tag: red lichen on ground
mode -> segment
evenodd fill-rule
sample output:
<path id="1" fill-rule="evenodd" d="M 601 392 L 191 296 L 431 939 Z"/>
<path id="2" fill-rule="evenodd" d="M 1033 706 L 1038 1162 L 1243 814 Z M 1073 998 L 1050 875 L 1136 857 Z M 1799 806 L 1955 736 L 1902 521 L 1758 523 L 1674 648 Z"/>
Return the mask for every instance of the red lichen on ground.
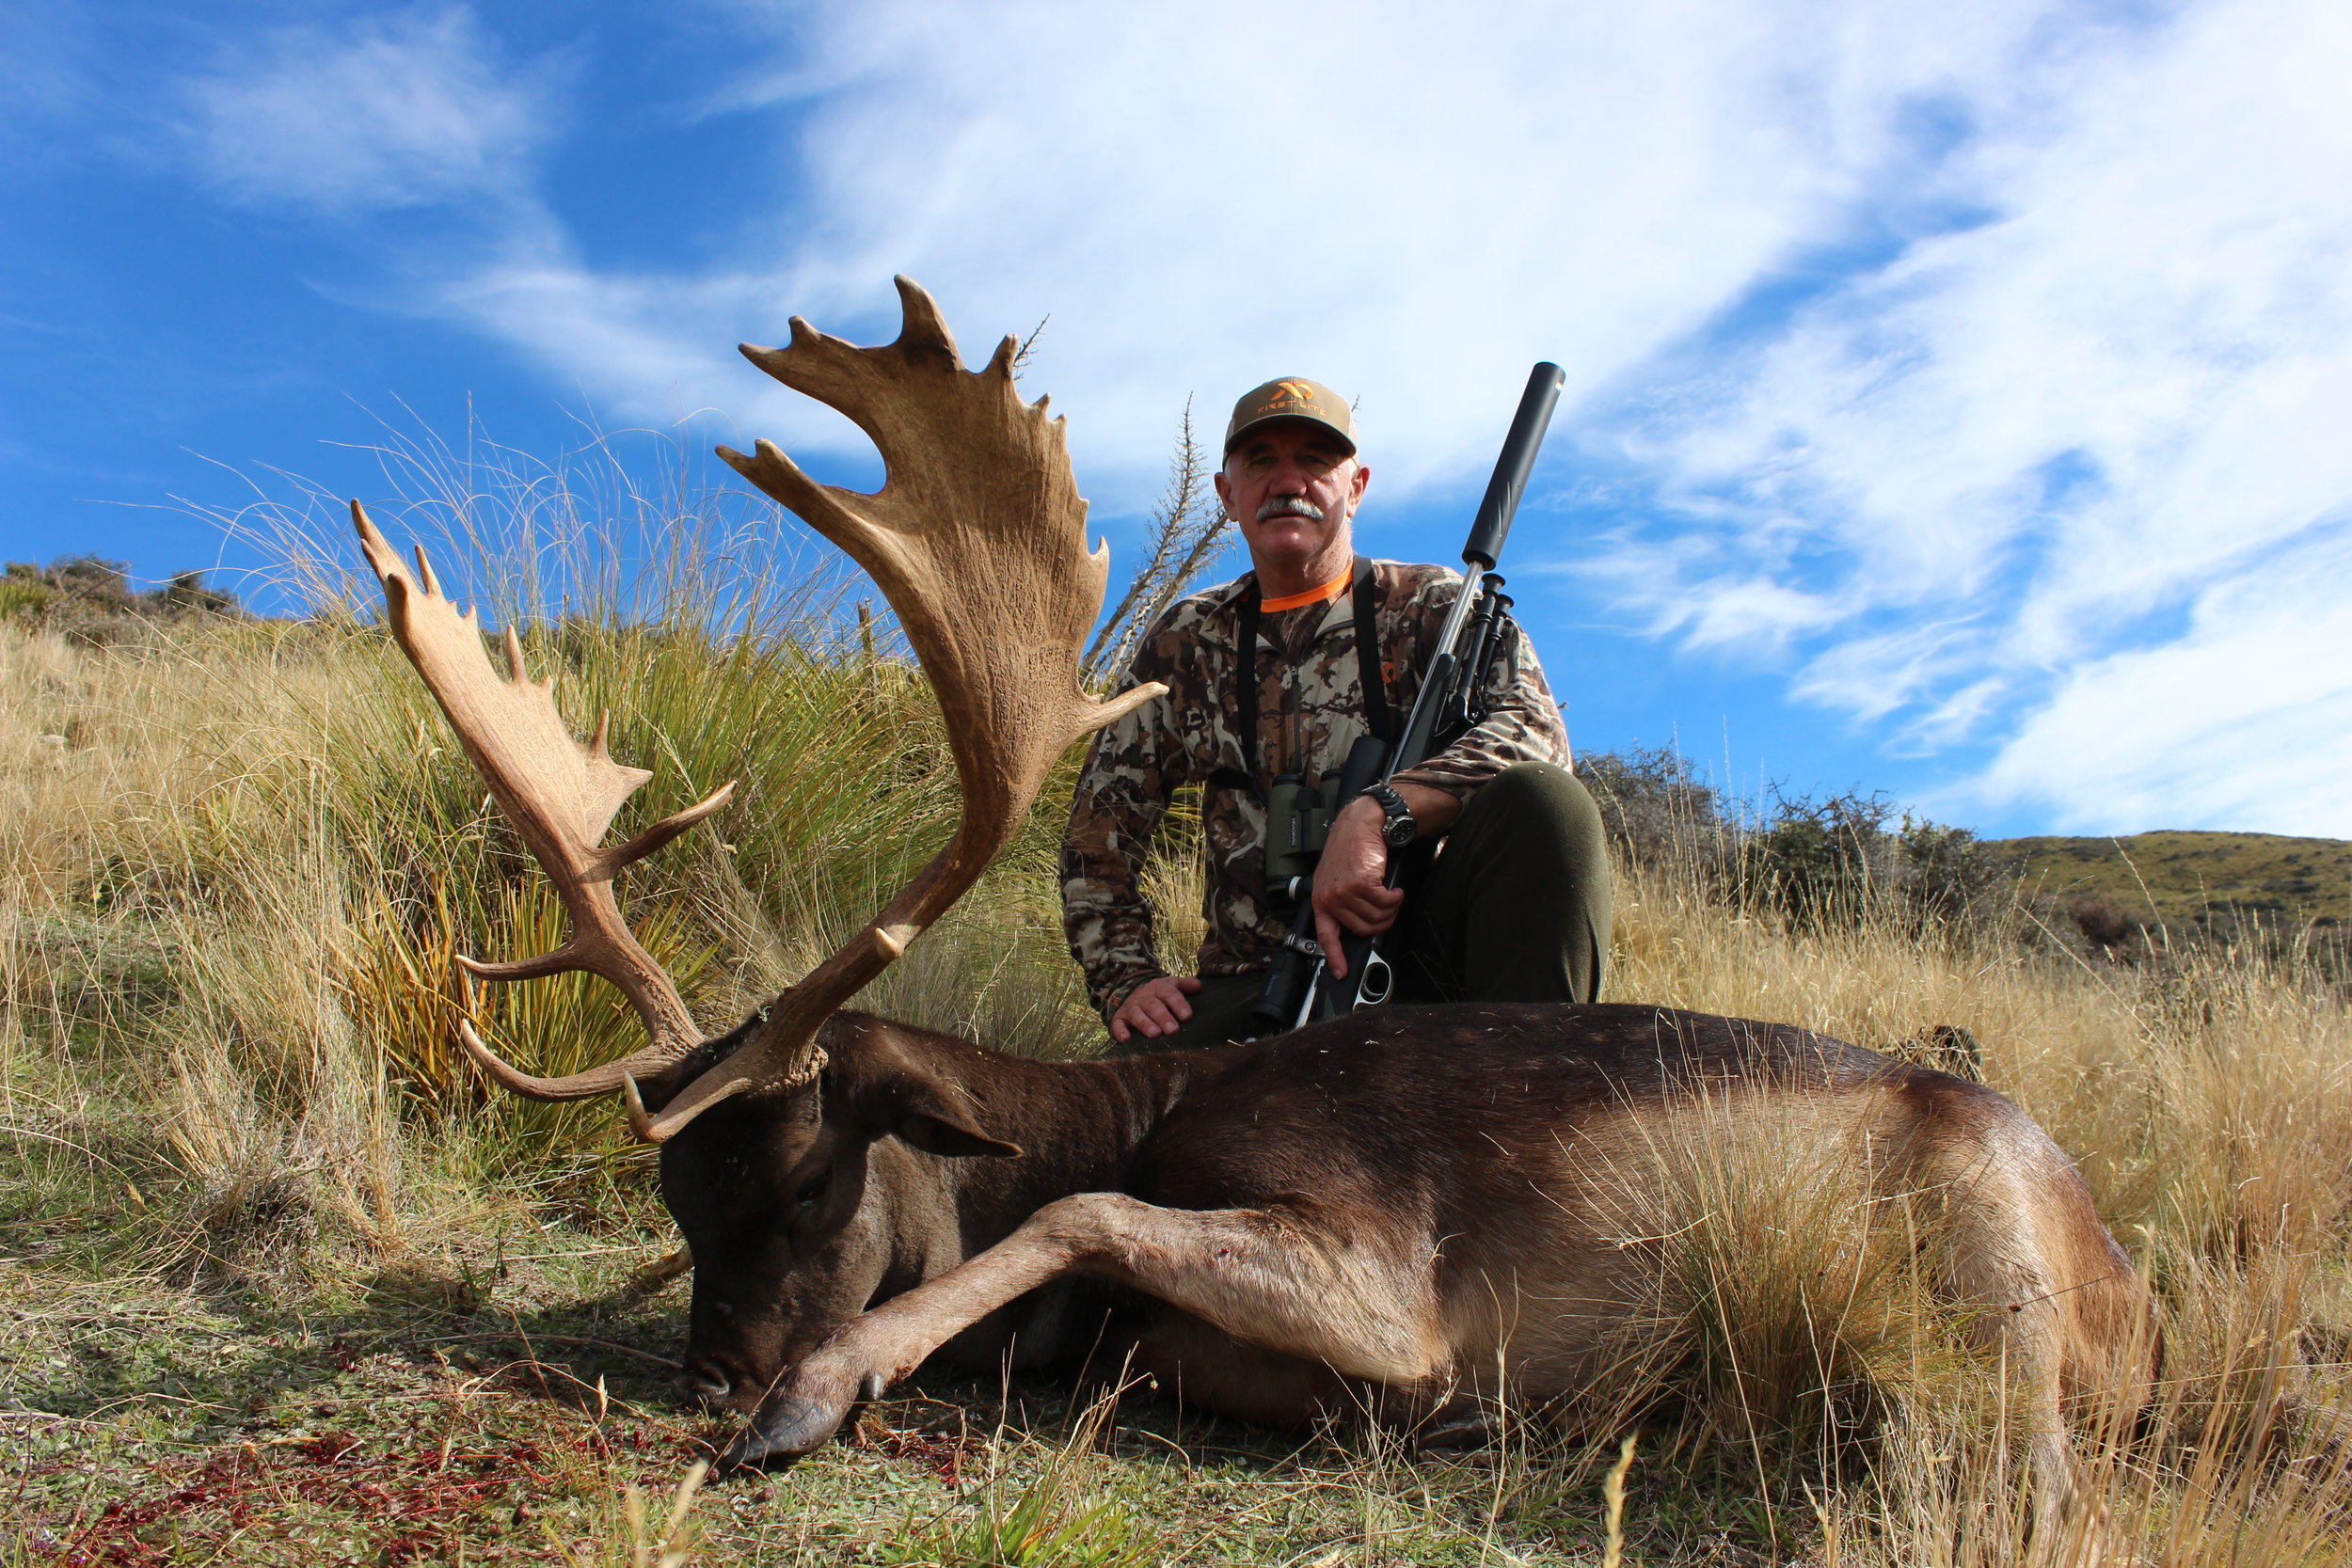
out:
<path id="1" fill-rule="evenodd" d="M 547 1467 L 561 1447 L 609 1464 L 617 1446 L 638 1450 L 649 1445 L 644 1433 L 587 1433 L 534 1439 L 437 1444 L 423 1450 L 366 1455 L 359 1437 L 332 1432 L 268 1446 L 248 1443 L 178 1465 L 158 1465 L 163 1489 L 146 1497 L 114 1500 L 54 1548 L 59 1568 L 159 1568 L 191 1560 L 191 1548 L 218 1548 L 236 1533 L 266 1532 L 298 1502 L 332 1511 L 369 1527 L 365 1561 L 398 1565 L 442 1555 L 450 1529 L 475 1522 L 491 1509 L 560 1489 Z"/>
<path id="2" fill-rule="evenodd" d="M 976 1446 L 971 1434 L 961 1430 L 953 1436 L 940 1431 L 892 1427 L 879 1416 L 869 1412 L 854 1430 L 853 1445 L 891 1459 L 912 1459 L 927 1466 L 950 1489 L 961 1489 L 963 1483 L 962 1465 Z"/>

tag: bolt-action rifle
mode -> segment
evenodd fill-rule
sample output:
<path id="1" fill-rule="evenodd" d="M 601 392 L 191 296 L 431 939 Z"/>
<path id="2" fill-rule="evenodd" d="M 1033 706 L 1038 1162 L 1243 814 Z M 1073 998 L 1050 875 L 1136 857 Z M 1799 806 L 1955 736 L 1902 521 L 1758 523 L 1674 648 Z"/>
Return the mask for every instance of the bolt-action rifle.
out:
<path id="1" fill-rule="evenodd" d="M 1492 663 L 1503 641 L 1512 604 L 1496 566 L 1565 379 L 1561 367 L 1545 361 L 1534 368 L 1462 554 L 1464 576 L 1402 734 L 1393 748 L 1372 735 L 1356 741 L 1337 777 L 1310 787 L 1298 774 L 1278 778 L 1268 802 L 1267 890 L 1291 927 L 1254 1010 L 1263 1035 L 1387 1002 L 1394 977 L 1373 937 L 1348 934 L 1344 942 L 1345 976 L 1333 975 L 1315 933 L 1312 901 L 1313 871 L 1332 817 L 1348 803 L 1453 744 L 1487 716 L 1486 697 Z M 1393 888 L 1400 876 L 1400 856 L 1391 850 L 1387 881 Z"/>

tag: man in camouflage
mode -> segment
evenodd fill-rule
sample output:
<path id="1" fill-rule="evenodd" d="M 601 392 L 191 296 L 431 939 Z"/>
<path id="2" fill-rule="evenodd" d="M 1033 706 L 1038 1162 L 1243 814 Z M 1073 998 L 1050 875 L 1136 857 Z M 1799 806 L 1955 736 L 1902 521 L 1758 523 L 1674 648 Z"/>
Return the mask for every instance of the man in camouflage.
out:
<path id="1" fill-rule="evenodd" d="M 1140 640 L 1128 680 L 1166 682 L 1169 691 L 1103 730 L 1076 789 L 1062 856 L 1066 934 L 1120 1050 L 1168 1049 L 1251 1037 L 1251 1009 L 1286 930 L 1264 892 L 1266 799 L 1277 775 L 1337 770 L 1359 735 L 1401 730 L 1460 581 L 1451 570 L 1356 557 L 1350 522 L 1368 483 L 1346 403 L 1319 383 L 1287 377 L 1245 395 L 1230 422 L 1216 492 L 1251 551 L 1251 574 L 1177 601 Z M 1315 878 L 1311 921 L 1326 954 L 1338 953 L 1340 928 L 1383 937 L 1400 1001 L 1594 1001 L 1608 943 L 1610 892 L 1599 815 L 1572 773 L 1565 732 L 1533 650 L 1515 626 L 1502 638 L 1486 689 L 1488 716 L 1454 745 L 1391 780 L 1394 796 L 1347 802 L 1335 817 Z M 1194 976 L 1170 974 L 1160 964 L 1139 876 L 1173 792 L 1202 784 L 1206 933 Z M 1391 824 L 1408 811 L 1419 840 L 1445 840 L 1411 895 L 1386 886 Z M 1359 617 L 1370 619 L 1381 689 L 1367 702 Z M 1257 684 L 1255 743 L 1242 736 L 1243 679 Z M 1258 630 L 1246 660 L 1238 648 L 1243 624 L 1254 617 Z"/>

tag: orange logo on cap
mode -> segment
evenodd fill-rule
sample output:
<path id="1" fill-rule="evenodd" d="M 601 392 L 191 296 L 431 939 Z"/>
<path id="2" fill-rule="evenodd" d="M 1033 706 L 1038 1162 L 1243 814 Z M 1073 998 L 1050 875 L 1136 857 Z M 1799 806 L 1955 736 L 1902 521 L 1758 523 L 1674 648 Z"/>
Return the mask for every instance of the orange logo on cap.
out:
<path id="1" fill-rule="evenodd" d="M 1278 384 L 1278 389 L 1283 399 L 1304 403 L 1312 403 L 1314 399 L 1313 389 L 1308 384 L 1293 381 L 1283 381 Z"/>

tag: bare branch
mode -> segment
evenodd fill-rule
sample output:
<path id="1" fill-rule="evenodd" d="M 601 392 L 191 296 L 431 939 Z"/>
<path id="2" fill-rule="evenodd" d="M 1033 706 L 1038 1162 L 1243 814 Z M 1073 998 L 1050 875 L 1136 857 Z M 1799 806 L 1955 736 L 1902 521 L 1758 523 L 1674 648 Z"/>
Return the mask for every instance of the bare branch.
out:
<path id="1" fill-rule="evenodd" d="M 1216 499 L 1210 478 L 1214 470 L 1194 431 L 1192 400 L 1187 398 L 1167 486 L 1155 512 L 1151 549 L 1112 615 L 1105 621 L 1089 648 L 1082 668 L 1089 686 L 1114 689 L 1123 678 L 1136 642 L 1170 603 L 1183 594 L 1230 543 L 1231 523 Z"/>
<path id="2" fill-rule="evenodd" d="M 1010 374 L 1017 381 L 1028 365 L 1033 356 L 1038 342 L 1051 319 L 1049 312 L 1020 341 L 1010 362 Z"/>

